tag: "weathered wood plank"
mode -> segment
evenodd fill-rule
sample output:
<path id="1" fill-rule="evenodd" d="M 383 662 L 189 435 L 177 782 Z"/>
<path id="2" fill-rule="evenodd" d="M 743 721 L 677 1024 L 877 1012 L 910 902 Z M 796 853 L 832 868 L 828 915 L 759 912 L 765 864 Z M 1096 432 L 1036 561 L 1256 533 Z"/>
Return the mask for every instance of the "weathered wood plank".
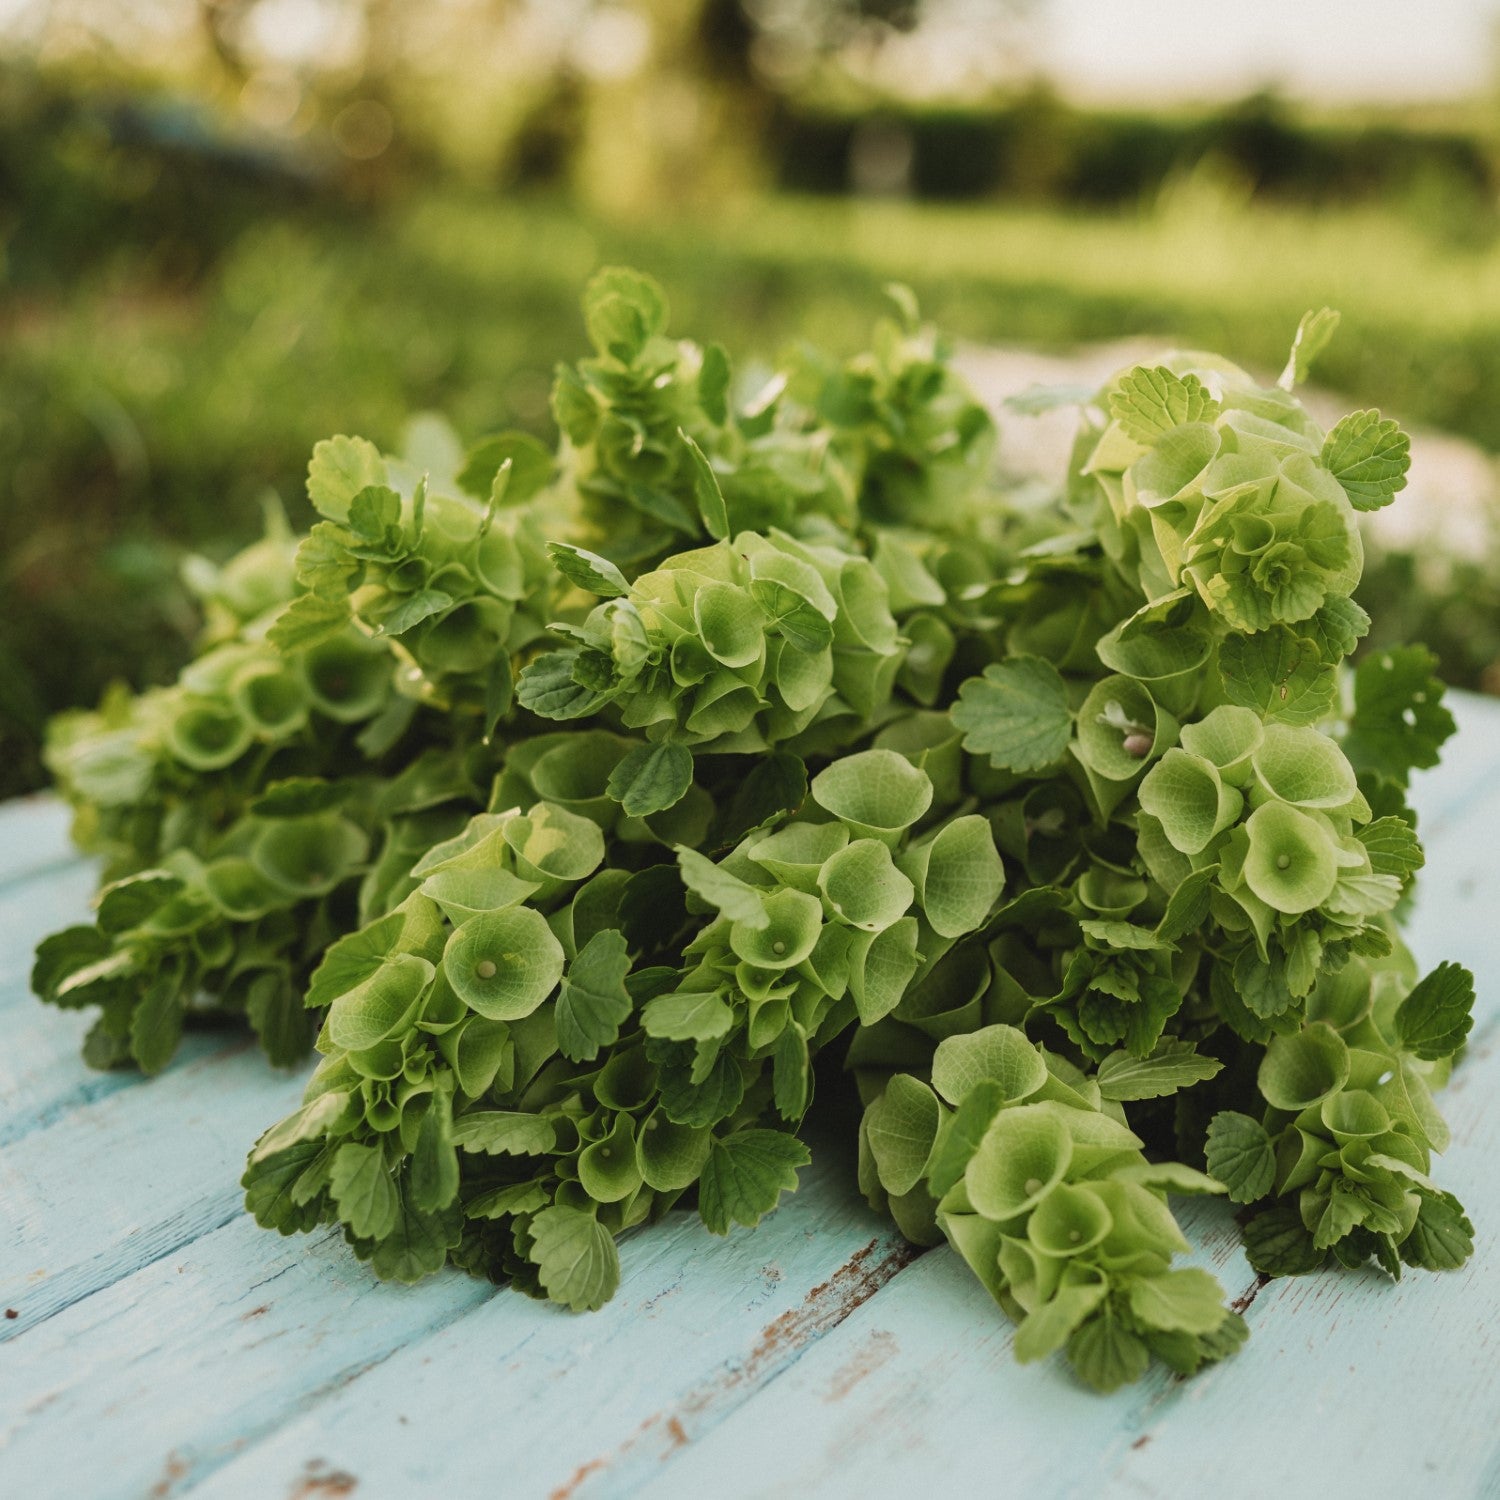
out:
<path id="1" fill-rule="evenodd" d="M 581 1317 L 506 1292 L 441 1331 L 396 1353 L 218 1471 L 194 1495 L 282 1495 L 330 1470 L 353 1477 L 362 1499 L 433 1494 L 568 1495 L 587 1486 L 622 1494 L 658 1470 L 660 1459 L 747 1402 L 908 1262 L 913 1253 L 854 1195 L 844 1154 L 829 1149 L 806 1174 L 805 1186 L 755 1231 L 717 1241 L 687 1214 L 676 1214 L 623 1246 L 624 1280 L 617 1297 L 600 1312 Z"/>
<path id="2" fill-rule="evenodd" d="M 1230 1497 L 1304 1493 L 1391 1496 L 1427 1494 L 1490 1500 L 1500 1491 L 1500 1346 L 1500 1255 L 1492 1231 L 1500 1221 L 1500 1181 L 1493 1169 L 1494 1142 L 1500 1138 L 1500 1040 L 1494 1034 L 1474 1051 L 1442 1101 L 1455 1135 L 1438 1175 L 1463 1198 L 1480 1232 L 1479 1246 L 1467 1267 L 1435 1277 L 1413 1272 L 1394 1285 L 1372 1272 L 1280 1280 L 1261 1291 L 1250 1311 L 1254 1336 L 1231 1368 L 1216 1373 L 1143 1428 L 1140 1439 L 1121 1454 L 1111 1478 L 1122 1493 L 1199 1493 L 1209 1486 Z"/>
<path id="3" fill-rule="evenodd" d="M 1303 1494 L 1495 1496 L 1500 1456 L 1493 1415 L 1500 1406 L 1500 1363 L 1493 1350 L 1500 1325 L 1500 1256 L 1486 1243 L 1464 1270 L 1435 1277 L 1411 1272 L 1398 1286 L 1373 1273 L 1331 1273 L 1254 1288 L 1225 1207 L 1205 1204 L 1186 1211 L 1187 1233 L 1227 1287 L 1249 1293 L 1250 1343 L 1233 1361 L 1184 1383 L 1156 1370 L 1138 1386 L 1101 1400 L 1070 1382 L 1056 1360 L 1024 1370 L 1013 1362 L 1011 1329 L 951 1251 L 935 1251 L 895 1280 L 755 1401 L 690 1448 L 673 1455 L 648 1490 L 654 1500 L 714 1493 L 729 1497 L 803 1493 L 829 1497 L 913 1493 L 925 1486 L 1059 1497 L 1212 1495 L 1232 1500 Z M 1468 1060 L 1445 1101 L 1456 1135 L 1441 1172 L 1482 1224 L 1500 1222 L 1500 1186 L 1487 1164 L 1500 1128 L 1500 1041 L 1494 1036 Z"/>
<path id="4" fill-rule="evenodd" d="M 9 1494 L 45 1496 L 65 1490 L 97 1499 L 176 1495 L 263 1436 L 407 1343 L 459 1318 L 495 1291 L 454 1271 L 410 1289 L 377 1283 L 334 1233 L 288 1239 L 265 1233 L 243 1216 L 36 1327 L 0 1361 L 0 1464 Z"/>
<path id="5" fill-rule="evenodd" d="M 926 1254 L 819 1344 L 751 1405 L 736 1411 L 693 1446 L 668 1455 L 649 1485 L 650 1496 L 769 1496 L 800 1492 L 820 1497 L 920 1493 L 937 1485 L 943 1493 L 1073 1495 L 1072 1481 L 1092 1481 L 1102 1454 L 1127 1443 L 1179 1384 L 1161 1368 L 1110 1398 L 1099 1398 L 1069 1378 L 1058 1359 L 1023 1368 L 1013 1358 L 1014 1329 L 956 1255 L 945 1247 Z M 1232 1294 L 1254 1285 L 1230 1212 L 1220 1203 L 1201 1200 L 1177 1204 L 1194 1251 L 1191 1262 L 1215 1273 Z M 619 1493 L 584 1485 L 577 1500 Z"/>
<path id="6" fill-rule="evenodd" d="M 0 1200 L 6 1207 L 0 1226 L 0 1306 L 17 1310 L 18 1318 L 0 1321 L 0 1340 L 7 1339 L 229 1221 L 242 1211 L 238 1179 L 248 1146 L 265 1126 L 295 1107 L 303 1087 L 300 1078 L 273 1071 L 249 1043 L 199 1056 L 191 1048 L 164 1074 L 144 1086 L 113 1093 L 25 1136 L 0 1155 Z"/>

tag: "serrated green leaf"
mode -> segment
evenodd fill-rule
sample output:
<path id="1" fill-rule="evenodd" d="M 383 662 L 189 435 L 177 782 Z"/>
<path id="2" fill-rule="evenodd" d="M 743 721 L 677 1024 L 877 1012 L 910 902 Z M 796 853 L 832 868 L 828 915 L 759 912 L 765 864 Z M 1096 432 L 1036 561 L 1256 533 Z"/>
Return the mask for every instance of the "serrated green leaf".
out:
<path id="1" fill-rule="evenodd" d="M 395 637 L 401 635 L 427 620 L 452 608 L 455 602 L 451 596 L 441 590 L 428 588 L 402 598 L 401 602 L 380 620 L 379 633 Z"/>
<path id="2" fill-rule="evenodd" d="M 1207 1174 L 1177 1162 L 1165 1161 L 1135 1163 L 1115 1167 L 1111 1173 L 1111 1179 L 1157 1189 L 1176 1195 L 1194 1196 L 1215 1195 L 1225 1192 L 1223 1184 Z"/>
<path id="3" fill-rule="evenodd" d="M 530 499 L 551 481 L 555 467 L 554 454 L 533 436 L 520 432 L 504 432 L 480 440 L 466 455 L 464 465 L 457 477 L 457 483 L 467 493 L 481 500 L 488 500 L 500 470 L 507 461 L 511 466 L 504 492 L 504 503 L 509 506 L 518 505 Z"/>
<path id="4" fill-rule="evenodd" d="M 401 516 L 401 500 L 399 494 L 382 484 L 371 484 L 356 493 L 349 505 L 347 524 L 362 540 L 380 542 L 385 540 L 390 529 L 399 523 Z"/>
<path id="5" fill-rule="evenodd" d="M 1456 730 L 1454 719 L 1442 702 L 1444 686 L 1435 674 L 1436 658 L 1422 646 L 1408 646 L 1366 655 L 1357 666 L 1354 679 L 1354 709 L 1342 747 L 1357 772 L 1387 778 L 1405 787 L 1413 770 L 1436 766 L 1441 746 Z"/>
<path id="6" fill-rule="evenodd" d="M 1410 464 L 1410 439 L 1394 420 L 1382 418 L 1377 410 L 1364 410 L 1344 416 L 1325 439 L 1320 461 L 1339 480 L 1356 510 L 1374 510 L 1388 504 L 1405 485 Z"/>
<path id="7" fill-rule="evenodd" d="M 542 1116 L 519 1111 L 471 1110 L 454 1119 L 451 1132 L 454 1145 L 465 1152 L 493 1155 L 542 1155 L 552 1150 L 556 1144 L 556 1130 L 550 1121 Z"/>
<path id="8" fill-rule="evenodd" d="M 1082 1382 L 1101 1393 L 1109 1393 L 1140 1378 L 1150 1363 L 1150 1353 L 1144 1341 L 1125 1327 L 1108 1305 L 1073 1333 L 1066 1347 L 1068 1360 Z"/>
<path id="9" fill-rule="evenodd" d="M 693 784 L 694 759 L 691 751 L 681 743 L 665 741 L 635 746 L 611 771 L 607 785 L 608 794 L 620 803 L 627 816 L 646 817 L 671 808 L 681 801 Z"/>
<path id="10" fill-rule="evenodd" d="M 1223 1292 L 1215 1278 L 1207 1270 L 1191 1267 L 1167 1271 L 1134 1279 L 1130 1284 L 1129 1303 L 1132 1312 L 1144 1327 L 1195 1334 L 1207 1334 L 1215 1330 L 1224 1318 Z"/>
<path id="11" fill-rule="evenodd" d="M 464 1215 L 471 1220 L 493 1220 L 508 1216 L 535 1213 L 549 1203 L 549 1193 L 544 1185 L 533 1181 L 494 1189 L 464 1203 Z"/>
<path id="12" fill-rule="evenodd" d="M 1163 943 L 1174 943 L 1198 930 L 1210 913 L 1210 894 L 1220 869 L 1216 863 L 1195 870 L 1182 880 L 1170 897 L 1165 911 L 1155 931 L 1155 936 Z"/>
<path id="13" fill-rule="evenodd" d="M 1457 1198 L 1448 1193 L 1433 1193 L 1423 1189 L 1416 1223 L 1399 1247 L 1400 1258 L 1409 1264 L 1430 1270 L 1450 1270 L 1462 1266 L 1473 1253 L 1473 1227 Z"/>
<path id="14" fill-rule="evenodd" d="M 732 801 L 723 817 L 722 842 L 729 844 L 736 842 L 752 829 L 764 826 L 784 813 L 794 812 L 806 798 L 809 783 L 805 764 L 800 757 L 783 750 L 758 759 L 746 778 L 736 787 Z"/>
<path id="15" fill-rule="evenodd" d="M 298 597 L 285 607 L 267 632 L 267 639 L 278 651 L 288 655 L 303 651 L 336 637 L 348 627 L 351 617 L 347 599 L 333 599 L 309 592 Z"/>
<path id="16" fill-rule="evenodd" d="M 693 1082 L 692 1075 L 686 1067 L 664 1071 L 660 1086 L 663 1111 L 672 1123 L 700 1128 L 714 1125 L 726 1119 L 739 1107 L 745 1092 L 745 1075 L 731 1052 L 721 1050 L 699 1082 Z"/>
<path id="17" fill-rule="evenodd" d="M 360 563 L 350 552 L 357 540 L 351 531 L 336 522 L 322 521 L 315 524 L 298 545 L 295 560 L 296 579 L 306 590 L 347 608 L 349 584 Z"/>
<path id="18" fill-rule="evenodd" d="M 1275 1152 L 1269 1135 L 1259 1123 L 1246 1115 L 1231 1111 L 1219 1111 L 1209 1124 L 1206 1141 L 1207 1170 L 1226 1188 L 1229 1197 L 1235 1202 L 1248 1203 L 1264 1197 L 1272 1189 L 1275 1173 Z"/>
<path id="19" fill-rule="evenodd" d="M 348 518 L 350 507 L 356 495 L 369 486 L 383 485 L 387 477 L 385 461 L 375 446 L 363 438 L 338 436 L 316 443 L 308 469 L 307 490 L 309 498 L 316 509 L 331 520 L 342 522 Z"/>
<path id="20" fill-rule="evenodd" d="M 111 883 L 103 888 L 96 899 L 96 922 L 100 932 L 113 935 L 127 932 L 141 925 L 172 897 L 183 890 L 183 880 L 167 871 L 147 870 Z"/>
<path id="21" fill-rule="evenodd" d="M 1099 1306 L 1109 1289 L 1103 1282 L 1060 1287 L 1050 1299 L 1027 1314 L 1018 1327 L 1014 1343 L 1015 1358 L 1021 1363 L 1033 1362 L 1061 1349 L 1082 1322 Z"/>
<path id="22" fill-rule="evenodd" d="M 114 951 L 111 941 L 93 925 L 77 925 L 62 930 L 45 938 L 38 944 L 31 974 L 31 987 L 40 1000 L 55 1001 L 60 985 L 73 973 L 96 964 L 110 956 Z"/>
<path id="23" fill-rule="evenodd" d="M 1073 721 L 1063 680 L 1051 663 L 1033 656 L 1021 656 L 988 666 L 981 677 L 965 681 L 950 712 L 953 721 L 964 733 L 964 748 L 974 755 L 988 755 L 992 766 L 1018 772 L 1039 771 L 1060 761 L 1072 736 Z"/>
<path id="24" fill-rule="evenodd" d="M 286 1068 L 301 1060 L 310 1049 L 314 1033 L 308 1013 L 287 971 L 276 968 L 257 975 L 249 987 L 246 998 L 246 1013 L 270 1064 Z"/>
<path id="25" fill-rule="evenodd" d="M 676 1041 L 712 1041 L 727 1034 L 734 1022 L 734 1015 L 730 1005 L 715 991 L 680 991 L 652 999 L 643 1009 L 641 1025 L 648 1035 Z"/>
<path id="26" fill-rule="evenodd" d="M 1336 685 L 1335 665 L 1322 660 L 1317 644 L 1281 626 L 1252 635 L 1230 635 L 1221 646 L 1220 663 L 1226 697 L 1231 704 L 1251 708 L 1268 720 L 1275 719 L 1291 725 L 1314 724 L 1328 715 L 1334 705 Z"/>
<path id="27" fill-rule="evenodd" d="M 69 1008 L 126 999 L 139 981 L 137 958 L 130 948 L 111 948 L 99 959 L 74 967 L 56 980 L 49 997 L 53 1003 Z"/>
<path id="28" fill-rule="evenodd" d="M 618 1254 L 612 1235 L 590 1212 L 564 1206 L 553 1206 L 536 1215 L 530 1225 L 531 1246 L 528 1258 L 537 1266 L 540 1282 L 550 1299 L 577 1311 L 592 1311 L 606 1304 L 619 1286 L 620 1275 Z"/>
<path id="29" fill-rule="evenodd" d="M 1284 1205 L 1277 1205 L 1249 1220 L 1244 1229 L 1245 1250 L 1251 1267 L 1262 1275 L 1277 1276 L 1310 1274 L 1320 1269 L 1326 1262 L 1326 1252 L 1315 1245 L 1312 1233 L 1305 1227 L 1297 1209 Z"/>
<path id="30" fill-rule="evenodd" d="M 1140 443 L 1149 446 L 1174 427 L 1191 422 L 1212 422 L 1219 414 L 1220 406 L 1197 377 L 1191 374 L 1179 377 L 1164 367 L 1140 367 L 1129 371 L 1110 394 L 1109 403 L 1111 414 L 1128 436 Z"/>
<path id="31" fill-rule="evenodd" d="M 579 682 L 574 674 L 580 653 L 572 649 L 544 653 L 527 665 L 516 684 L 516 700 L 524 707 L 544 718 L 566 720 L 584 717 L 594 712 L 607 700 L 602 692 Z"/>
<path id="32" fill-rule="evenodd" d="M 807 1041 L 795 1023 L 786 1027 L 777 1040 L 773 1054 L 773 1097 L 778 1113 L 790 1124 L 797 1125 L 806 1113 L 811 1093 L 811 1069 Z"/>
<path id="33" fill-rule="evenodd" d="M 130 1028 L 131 1052 L 143 1072 L 149 1075 L 158 1073 L 168 1065 L 181 1039 L 184 1010 L 180 976 L 174 972 L 164 972 L 149 985 L 133 1013 Z"/>
<path id="34" fill-rule="evenodd" d="M 316 1200 L 299 1200 L 294 1191 L 298 1183 L 323 1154 L 324 1142 L 316 1139 L 293 1143 L 284 1149 L 261 1156 L 252 1154 L 241 1180 L 247 1210 L 262 1227 L 275 1230 L 284 1235 L 311 1230 L 321 1218 L 321 1204 Z"/>
<path id="35" fill-rule="evenodd" d="M 806 1146 L 788 1133 L 751 1128 L 715 1140 L 699 1181 L 699 1207 L 702 1220 L 713 1233 L 726 1234 L 733 1222 L 750 1228 L 775 1207 L 782 1192 L 796 1190 L 798 1169 L 812 1160 Z"/>
<path id="36" fill-rule="evenodd" d="M 303 1141 L 316 1140 L 346 1131 L 353 1122 L 351 1114 L 359 1108 L 350 1092 L 340 1089 L 327 1089 L 310 1098 L 296 1111 L 263 1133 L 251 1151 L 252 1160 L 272 1155 Z"/>
<path id="37" fill-rule="evenodd" d="M 341 1219 L 362 1239 L 382 1239 L 395 1228 L 401 1205 L 394 1178 L 379 1146 L 349 1142 L 339 1147 L 332 1164 L 330 1189 Z"/>
<path id="38" fill-rule="evenodd" d="M 1127 1052 L 1113 1052 L 1098 1064 L 1097 1080 L 1102 1098 L 1120 1101 L 1131 1101 L 1165 1096 L 1216 1076 L 1224 1066 L 1220 1060 L 1198 1054 L 1192 1043 L 1165 1039 L 1147 1057 L 1136 1057 Z"/>
<path id="39" fill-rule="evenodd" d="M 1352 599 L 1337 595 L 1327 599 L 1313 616 L 1297 625 L 1298 631 L 1317 645 L 1324 660 L 1338 661 L 1351 654 L 1370 629 L 1371 619 L 1368 613 Z"/>
<path id="40" fill-rule="evenodd" d="M 443 1268 L 450 1249 L 458 1244 L 463 1221 L 456 1205 L 433 1212 L 422 1211 L 412 1201 L 409 1189 L 397 1182 L 397 1212 L 393 1227 L 375 1244 L 371 1260 L 372 1268 L 381 1279 L 411 1284 Z"/>
<path id="41" fill-rule="evenodd" d="M 554 1016 L 559 1050 L 572 1061 L 592 1061 L 603 1048 L 614 1045 L 621 1026 L 632 1010 L 632 1001 L 624 983 L 631 967 L 625 936 L 615 928 L 597 931 L 579 952 L 564 975 Z"/>
<path id="42" fill-rule="evenodd" d="M 580 547 L 556 541 L 547 543 L 548 553 L 558 571 L 576 586 L 584 591 L 603 598 L 622 597 L 629 593 L 629 585 L 617 566 L 605 558 Z"/>
<path id="43" fill-rule="evenodd" d="M 1419 1058 L 1431 1061 L 1449 1057 L 1462 1046 L 1472 1026 L 1472 1010 L 1475 997 L 1473 974 L 1459 964 L 1444 961 L 1414 986 L 1396 1012 L 1397 1031 L 1402 1046 Z"/>
<path id="44" fill-rule="evenodd" d="M 1392 875 L 1404 882 L 1425 864 L 1425 854 L 1412 826 L 1401 816 L 1386 816 L 1354 829 L 1354 835 L 1364 846 L 1370 858 L 1372 871 L 1376 874 Z"/>
<path id="45" fill-rule="evenodd" d="M 699 399 L 705 413 L 712 422 L 723 425 L 728 419 L 727 397 L 731 381 L 731 367 L 729 357 L 722 344 L 713 343 L 704 348 L 698 383 Z"/>
<path id="46" fill-rule="evenodd" d="M 456 1199 L 459 1187 L 459 1160 L 453 1140 L 450 1102 L 447 1093 L 435 1094 L 423 1115 L 411 1155 L 407 1178 L 413 1205 L 421 1212 L 434 1212 L 446 1207 Z"/>

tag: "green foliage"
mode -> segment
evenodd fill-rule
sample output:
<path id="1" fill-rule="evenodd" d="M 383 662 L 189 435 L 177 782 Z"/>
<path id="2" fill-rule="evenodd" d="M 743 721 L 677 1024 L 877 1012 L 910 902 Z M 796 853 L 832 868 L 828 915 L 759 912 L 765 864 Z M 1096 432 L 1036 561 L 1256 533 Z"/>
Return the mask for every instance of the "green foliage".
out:
<path id="1" fill-rule="evenodd" d="M 1497 446 L 1495 310 L 1483 275 L 1489 244 L 1453 233 L 1452 215 L 1331 208 L 1319 192 L 1316 214 L 1223 201 L 1212 191 L 1167 194 L 1160 211 L 1106 216 L 989 205 L 983 214 L 929 204 L 840 204 L 833 200 L 770 199 L 748 214 L 686 223 L 667 213 L 620 224 L 590 221 L 555 200 L 435 191 L 393 202 L 384 216 L 267 216 L 263 205 L 187 300 L 177 294 L 183 244 L 218 230 L 196 201 L 166 260 L 130 251 L 149 208 L 110 193 L 111 214 L 129 210 L 117 234 L 80 236 L 110 254 L 108 274 L 66 278 L 65 294 L 29 301 L 0 358 L 10 422 L 0 425 L 0 464 L 16 537 L 4 576 L 12 597 L 26 601 L 0 621 L 0 791 L 40 785 L 39 747 L 46 712 L 95 699 L 110 680 L 165 681 L 187 657 L 192 618 L 178 572 L 184 546 L 221 560 L 252 536 L 265 488 L 294 497 L 314 440 L 358 420 L 383 449 L 399 449 L 407 413 L 443 407 L 465 434 L 547 433 L 546 388 L 554 355 L 583 348 L 575 293 L 597 254 L 655 266 L 671 281 L 675 313 L 736 349 L 744 369 L 796 338 L 853 350 L 887 281 L 901 277 L 963 338 L 1067 345 L 1170 327 L 1179 340 L 1210 339 L 1265 368 L 1280 367 L 1290 327 L 1310 298 L 1337 279 L 1347 300 L 1345 325 L 1316 368 L 1329 387 Z M 1449 681 L 1474 686 L 1496 655 L 1493 563 L 1482 556 L 1457 560 L 1461 581 L 1434 584 L 1431 555 L 1384 557 L 1366 573 L 1361 597 L 1377 616 L 1380 641 L 1429 640 Z M 25 200 L 28 234 L 12 238 L 10 253 L 36 256 L 60 199 L 44 192 Z M 48 151 L 18 154 L 22 182 L 67 138 L 91 161 L 99 142 L 48 130 Z M 530 436 L 530 461 L 513 454 L 512 496 L 549 477 Z M 889 461 L 895 480 L 919 480 L 939 447 L 916 443 L 924 462 Z M 724 369 L 706 354 L 699 386 L 725 400 Z M 487 460 L 461 486 L 485 501 L 497 464 Z"/>
<path id="2" fill-rule="evenodd" d="M 1193 1368 L 1228 1351 L 1218 1336 L 1238 1316 L 1224 1308 L 1217 1283 L 1204 1271 L 1171 1269 L 1172 1256 L 1188 1249 L 1166 1204 L 1166 1191 L 1222 1191 L 1216 1182 L 1186 1168 L 1152 1166 L 1141 1152 L 1142 1141 L 1123 1124 L 1067 1064 L 1011 1026 L 995 1026 L 943 1041 L 931 1059 L 934 1081 L 950 1076 L 944 1053 L 963 1042 L 963 1083 L 953 1113 L 915 1076 L 896 1073 L 867 1107 L 861 1136 L 874 1161 L 873 1195 L 907 1199 L 922 1185 L 936 1224 L 998 1302 L 1017 1320 L 1016 1357 L 1027 1362 L 1065 1348 L 1079 1377 L 1102 1391 L 1113 1388 L 1121 1359 L 1136 1367 L 1132 1355 L 1100 1355 L 1099 1339 L 1138 1350 L 1141 1368 L 1152 1351 L 1182 1358 Z"/>
<path id="3" fill-rule="evenodd" d="M 1159 1360 L 1183 1374 L 1233 1353 L 1246 1332 L 1207 1273 L 1173 1264 L 1188 1249 L 1167 1196 L 1217 1191 L 1257 1208 L 1245 1234 L 1254 1264 L 1290 1275 L 1327 1263 L 1449 1267 L 1468 1253 L 1468 1221 L 1429 1174 L 1447 1133 L 1432 1102 L 1469 1030 L 1473 980 L 1449 963 L 1417 982 L 1393 917 L 1423 857 L 1400 793 L 1452 727 L 1419 647 L 1368 657 L 1342 711 L 1344 660 L 1368 623 L 1350 599 L 1362 562 L 1351 500 L 1390 476 L 1323 432 L 1292 395 L 1204 354 L 1122 372 L 1087 408 L 1067 481 L 1045 505 L 1004 494 L 987 475 L 989 429 L 905 295 L 868 354 L 841 365 L 805 351 L 769 387 L 747 396 L 723 353 L 670 337 L 666 297 L 647 277 L 609 269 L 584 297 L 592 354 L 556 375 L 557 454 L 502 435 L 465 456 L 432 429 L 402 457 L 341 437 L 314 451 L 308 492 L 322 518 L 300 545 L 278 531 L 241 570 L 252 607 L 228 609 L 177 684 L 59 724 L 51 753 L 84 839 L 111 862 L 94 921 L 43 942 L 33 979 L 46 1000 L 101 1009 L 89 1060 L 165 1067 L 183 1027 L 209 1007 L 245 1014 L 277 1062 L 314 1040 L 320 1058 L 300 1108 L 256 1143 L 243 1176 L 248 1207 L 286 1234 L 333 1223 L 379 1277 L 411 1281 L 449 1262 L 582 1311 L 618 1287 L 618 1238 L 687 1198 L 715 1234 L 769 1214 L 810 1157 L 795 1133 L 834 1073 L 814 1060 L 836 1043 L 861 1102 L 859 1183 L 913 1241 L 949 1241 L 1017 1326 L 1018 1358 L 1063 1354 L 1085 1383 L 1109 1390 Z M 1314 318 L 1300 331 L 1289 388 L 1331 328 Z"/>
<path id="4" fill-rule="evenodd" d="M 1340 482 L 1356 510 L 1372 510 L 1388 504 L 1405 485 L 1410 462 L 1410 440 L 1394 421 L 1382 418 L 1377 411 L 1369 410 L 1347 415 L 1328 433 L 1320 460 Z"/>
<path id="5" fill-rule="evenodd" d="M 989 754 L 992 766 L 1019 772 L 1034 771 L 1056 763 L 1067 750 L 1074 728 L 1063 681 L 1052 664 L 1035 657 L 1021 657 L 988 666 L 981 677 L 965 684 L 959 704 L 953 710 L 954 723 L 965 732 L 964 748 L 973 754 Z"/>

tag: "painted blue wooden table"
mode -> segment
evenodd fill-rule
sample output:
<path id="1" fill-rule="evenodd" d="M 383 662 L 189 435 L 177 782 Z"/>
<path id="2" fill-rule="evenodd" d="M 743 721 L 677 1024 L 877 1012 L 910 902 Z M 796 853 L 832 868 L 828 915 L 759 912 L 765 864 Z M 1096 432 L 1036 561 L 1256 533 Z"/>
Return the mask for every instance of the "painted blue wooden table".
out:
<path id="1" fill-rule="evenodd" d="M 846 1146 L 821 1146 L 800 1190 L 760 1227 L 717 1241 L 682 1213 L 628 1241 L 621 1292 L 602 1313 L 580 1317 L 448 1273 L 412 1290 L 379 1286 L 332 1234 L 283 1241 L 243 1215 L 236 1181 L 248 1142 L 298 1100 L 300 1079 L 271 1071 L 236 1038 L 195 1037 L 162 1079 L 90 1074 L 76 1057 L 86 1019 L 43 1009 L 26 995 L 30 947 L 45 931 L 84 915 L 92 870 L 69 854 L 61 808 L 45 800 L 0 809 L 0 1308 L 0 1427 L 0 1496 L 499 1497 L 879 1495 L 1258 1497 L 1500 1497 L 1500 983 L 1500 705 L 1466 700 L 1445 768 L 1420 779 L 1416 794 L 1430 857 L 1410 935 L 1421 959 L 1458 958 L 1477 972 L 1481 1007 L 1469 1055 L 1444 1098 L 1454 1137 L 1440 1174 L 1471 1208 L 1482 1246 L 1464 1271 L 1391 1283 L 1373 1273 L 1329 1274 L 1257 1287 L 1223 1204 L 1184 1204 L 1190 1239 L 1246 1313 L 1254 1336 L 1239 1357 L 1187 1383 L 1161 1372 L 1107 1399 L 1080 1391 L 1057 1364 L 1017 1368 L 1008 1324 L 946 1248 L 917 1256 L 857 1198 Z"/>

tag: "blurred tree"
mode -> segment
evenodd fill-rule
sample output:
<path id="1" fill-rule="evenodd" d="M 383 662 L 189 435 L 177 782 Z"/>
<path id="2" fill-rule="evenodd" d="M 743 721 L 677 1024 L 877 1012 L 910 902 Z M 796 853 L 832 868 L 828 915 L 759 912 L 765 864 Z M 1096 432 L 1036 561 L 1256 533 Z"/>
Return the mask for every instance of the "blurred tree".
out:
<path id="1" fill-rule="evenodd" d="M 570 61 L 584 78 L 581 137 L 574 166 L 574 183 L 587 201 L 612 215 L 641 216 L 664 204 L 719 203 L 760 186 L 765 177 L 761 150 L 769 102 L 748 65 L 749 33 L 736 31 L 713 0 L 638 0 L 633 6 L 596 5 L 571 51 Z"/>
<path id="2" fill-rule="evenodd" d="M 591 205 L 620 214 L 649 213 L 655 205 L 714 201 L 767 184 L 767 133 L 781 97 L 798 90 L 891 97 L 972 92 L 1006 65 L 1016 17 L 1028 16 L 1041 0 L 440 0 L 11 0 L 0 38 L 52 59 L 84 60 L 118 74 L 154 77 L 188 92 L 206 93 L 257 129 L 321 148 L 367 184 L 377 185 L 401 167 L 443 168 L 483 183 L 568 177 Z"/>
<path id="3" fill-rule="evenodd" d="M 246 19 L 259 0 L 198 0 L 197 7 L 203 33 L 212 54 L 225 74 L 237 84 L 244 84 L 251 70 L 244 55 L 242 41 Z"/>

